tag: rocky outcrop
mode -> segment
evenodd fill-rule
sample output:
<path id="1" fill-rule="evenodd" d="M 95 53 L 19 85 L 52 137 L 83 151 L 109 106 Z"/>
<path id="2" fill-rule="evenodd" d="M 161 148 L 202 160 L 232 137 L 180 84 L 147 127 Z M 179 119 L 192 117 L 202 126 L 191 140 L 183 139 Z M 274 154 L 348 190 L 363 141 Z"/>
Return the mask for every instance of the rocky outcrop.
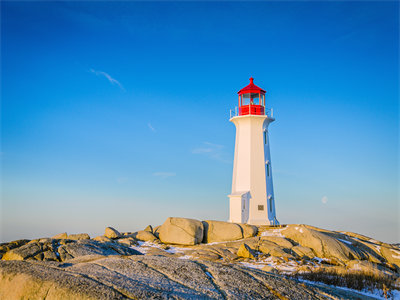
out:
<path id="1" fill-rule="evenodd" d="M 83 240 L 90 239 L 90 236 L 86 233 L 83 233 L 79 234 L 72 234 L 68 235 L 68 237 L 67 238 L 71 240 Z"/>
<path id="2" fill-rule="evenodd" d="M 152 233 L 148 231 L 142 230 L 143 231 L 139 231 L 132 234 L 131 236 L 137 240 L 144 241 L 148 241 L 152 242 L 156 240 L 158 240 Z"/>
<path id="3" fill-rule="evenodd" d="M 252 249 L 246 244 L 242 244 L 239 248 L 237 252 L 237 256 L 245 258 L 255 259 L 257 256 L 256 252 Z"/>
<path id="4" fill-rule="evenodd" d="M 116 239 L 120 237 L 121 237 L 121 233 L 112 227 L 107 227 L 105 230 L 104 236 L 110 239 Z"/>
<path id="5" fill-rule="evenodd" d="M 34 240 L 22 246 L 12 249 L 5 253 L 2 259 L 5 260 L 27 260 L 50 261 L 66 261 L 78 257 L 89 255 L 99 255 L 103 256 L 116 255 L 138 255 L 140 253 L 126 245 L 117 243 L 106 242 L 106 243 L 97 241 L 84 239 L 85 240 L 73 240 L 65 239 L 61 240 L 57 239 L 41 239 L 37 240 Z"/>
<path id="6" fill-rule="evenodd" d="M 347 243 L 340 240 L 332 237 L 320 231 L 311 228 L 305 225 L 290 225 L 281 232 L 285 237 L 294 241 L 303 246 L 310 248 L 315 252 L 318 257 L 331 258 L 337 259 L 344 262 L 356 259 L 360 260 L 366 257 L 361 253 L 357 251 Z"/>
<path id="7" fill-rule="evenodd" d="M 237 224 L 241 227 L 242 231 L 243 238 L 247 238 L 256 236 L 258 231 L 258 230 L 257 226 L 255 226 L 247 224 L 239 223 L 241 224 Z"/>
<path id="8" fill-rule="evenodd" d="M 203 221 L 204 229 L 204 237 L 203 242 L 206 243 L 229 241 L 239 240 L 243 238 L 242 228 L 237 224 L 228 222 L 218 221 Z"/>
<path id="9" fill-rule="evenodd" d="M 174 244 L 188 245 L 192 245 L 199 244 L 203 239 L 203 226 L 202 222 L 197 220 L 184 218 L 180 218 L 170 217 L 164 223 L 158 230 L 159 238 L 163 243 Z"/>
<path id="10" fill-rule="evenodd" d="M 321 287 L 299 282 L 261 271 L 240 266 L 232 266 L 209 262 L 196 262 L 174 258 L 155 256 L 113 256 L 109 257 L 93 256 L 86 256 L 71 260 L 67 263 L 24 261 L 0 261 L 0 299 L 28 299 L 34 295 L 34 299 L 194 299 L 293 299 L 294 294 L 296 299 L 359 299 L 360 295 L 328 287 Z"/>
<path id="11" fill-rule="evenodd" d="M 68 236 L 67 232 L 63 232 L 65 233 L 61 233 L 56 235 L 51 238 L 55 239 L 67 239 L 68 237 Z"/>
<path id="12" fill-rule="evenodd" d="M 150 225 L 149 225 L 143 230 L 146 231 L 153 233 L 153 227 Z"/>

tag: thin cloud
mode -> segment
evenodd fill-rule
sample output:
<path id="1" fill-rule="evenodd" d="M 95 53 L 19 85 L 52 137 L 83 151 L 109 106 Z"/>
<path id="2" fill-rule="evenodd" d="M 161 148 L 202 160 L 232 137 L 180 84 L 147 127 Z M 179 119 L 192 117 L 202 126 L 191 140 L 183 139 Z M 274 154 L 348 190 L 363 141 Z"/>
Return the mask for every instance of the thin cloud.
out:
<path id="1" fill-rule="evenodd" d="M 172 172 L 157 172 L 153 173 L 153 176 L 163 178 L 163 179 L 176 176 L 176 173 Z"/>
<path id="2" fill-rule="evenodd" d="M 93 73 L 98 76 L 102 76 L 106 78 L 112 85 L 117 85 L 121 90 L 125 91 L 125 90 L 121 83 L 117 80 L 107 73 L 102 71 L 98 71 L 93 69 L 90 69 L 90 72 Z"/>
<path id="3" fill-rule="evenodd" d="M 323 204 L 327 204 L 328 200 L 328 197 L 327 196 L 323 196 L 321 200 L 321 201 Z"/>
<path id="4" fill-rule="evenodd" d="M 151 125 L 153 124 L 149 123 L 147 124 L 150 130 L 154 132 L 156 132 L 156 129 Z"/>
<path id="5" fill-rule="evenodd" d="M 199 147 L 191 150 L 192 154 L 196 154 L 205 155 L 215 160 L 226 163 L 230 162 L 225 158 L 225 154 L 223 150 L 224 146 L 222 145 L 212 143 L 208 142 L 203 142 L 202 146 Z"/>

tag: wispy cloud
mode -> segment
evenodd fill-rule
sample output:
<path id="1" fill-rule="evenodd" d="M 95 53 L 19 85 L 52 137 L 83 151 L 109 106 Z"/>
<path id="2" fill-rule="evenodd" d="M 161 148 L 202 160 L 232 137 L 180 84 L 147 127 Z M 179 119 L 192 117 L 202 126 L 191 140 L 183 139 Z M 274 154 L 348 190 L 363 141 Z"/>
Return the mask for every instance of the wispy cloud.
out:
<path id="1" fill-rule="evenodd" d="M 213 159 L 220 161 L 220 162 L 229 163 L 229 161 L 225 158 L 224 147 L 223 145 L 216 144 L 208 142 L 203 142 L 202 146 L 198 147 L 199 148 L 192 149 L 191 153 L 196 154 L 205 155 Z"/>
<path id="2" fill-rule="evenodd" d="M 154 132 L 156 132 L 156 129 L 151 125 L 153 124 L 149 123 L 147 124 L 150 130 Z"/>
<path id="3" fill-rule="evenodd" d="M 163 179 L 176 176 L 176 173 L 172 172 L 157 172 L 153 173 L 153 176 L 163 178 Z"/>
<path id="4" fill-rule="evenodd" d="M 90 72 L 93 73 L 98 76 L 102 76 L 106 78 L 112 85 L 117 85 L 121 90 L 125 91 L 125 90 L 121 83 L 117 80 L 107 73 L 102 71 L 98 71 L 93 69 L 90 69 Z"/>
<path id="5" fill-rule="evenodd" d="M 327 196 L 323 196 L 321 200 L 321 201 L 323 204 L 327 204 L 328 200 L 328 197 Z"/>

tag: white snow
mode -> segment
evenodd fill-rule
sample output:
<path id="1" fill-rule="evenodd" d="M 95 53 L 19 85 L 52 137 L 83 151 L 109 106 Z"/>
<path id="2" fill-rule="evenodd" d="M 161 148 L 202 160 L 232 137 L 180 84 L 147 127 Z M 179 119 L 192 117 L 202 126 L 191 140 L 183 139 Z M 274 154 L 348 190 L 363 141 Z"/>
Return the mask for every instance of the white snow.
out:
<path id="1" fill-rule="evenodd" d="M 329 285 L 319 282 L 310 281 L 302 279 L 297 279 L 300 281 L 308 283 L 314 285 L 312 284 L 327 286 L 335 288 L 353 292 L 356 293 L 366 296 L 372 297 L 376 299 L 380 299 L 384 300 L 386 299 L 382 290 L 376 289 L 372 291 L 365 290 L 361 291 L 344 287 L 338 286 Z M 391 293 L 392 298 L 389 297 L 388 299 L 400 299 L 400 291 L 396 290 L 393 290 L 389 293 Z"/>
<path id="2" fill-rule="evenodd" d="M 177 258 L 182 259 L 188 260 L 186 259 L 192 259 L 193 257 L 189 255 L 185 255 Z"/>
<path id="3" fill-rule="evenodd" d="M 263 232 L 262 232 L 261 236 L 274 236 L 283 237 L 282 232 L 281 234 L 282 229 L 275 229 L 271 230 L 267 230 Z"/>
<path id="4" fill-rule="evenodd" d="M 169 247 L 168 249 L 164 249 L 161 245 L 155 243 L 149 242 L 138 241 L 139 246 L 131 246 L 130 248 L 140 252 L 140 253 L 145 254 L 152 248 L 157 248 L 172 254 L 179 253 L 185 253 L 183 252 L 187 249 L 183 248 L 182 248 L 170 246 Z"/>

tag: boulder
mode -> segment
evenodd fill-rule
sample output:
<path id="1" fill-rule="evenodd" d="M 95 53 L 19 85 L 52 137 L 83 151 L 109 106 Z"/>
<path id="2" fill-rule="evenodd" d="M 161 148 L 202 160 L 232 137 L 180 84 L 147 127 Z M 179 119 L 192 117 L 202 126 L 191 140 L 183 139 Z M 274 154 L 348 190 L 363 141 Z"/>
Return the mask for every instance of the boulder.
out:
<path id="1" fill-rule="evenodd" d="M 212 221 L 203 221 L 204 229 L 204 237 L 203 242 L 206 243 L 229 241 L 239 240 L 243 238 L 242 229 L 238 224 L 228 222 L 218 221 Z"/>
<path id="2" fill-rule="evenodd" d="M 4 254 L 5 253 L 15 248 L 17 248 L 26 244 L 29 242 L 30 242 L 30 240 L 25 239 L 21 240 L 18 240 L 6 243 L 4 243 L 0 244 L 0 260 Z"/>
<path id="3" fill-rule="evenodd" d="M 283 248 L 291 249 L 293 246 L 293 244 L 288 240 L 283 237 L 273 236 L 262 236 L 261 239 L 261 241 L 268 241 L 273 243 Z"/>
<path id="4" fill-rule="evenodd" d="M 149 225 L 143 230 L 146 231 L 153 233 L 153 229 L 151 225 Z"/>
<path id="5" fill-rule="evenodd" d="M 327 234 L 311 228 L 307 226 L 303 225 L 288 225 L 285 229 L 281 231 L 284 236 L 296 242 L 301 245 L 312 249 L 318 257 L 323 258 L 335 258 L 344 262 L 349 261 L 355 259 L 362 259 L 358 251 L 356 251 L 346 243 L 343 242 L 332 237 Z"/>
<path id="6" fill-rule="evenodd" d="M 99 242 L 92 240 L 78 240 L 78 241 L 64 245 L 62 245 L 57 249 L 60 257 L 60 261 L 66 261 L 78 257 L 90 255 L 110 256 L 111 255 L 141 255 L 141 253 L 127 246 L 118 243 L 110 242 Z"/>
<path id="7" fill-rule="evenodd" d="M 109 238 L 105 236 L 98 236 L 94 238 L 93 239 L 93 240 L 101 242 L 112 242 L 112 239 Z"/>
<path id="8" fill-rule="evenodd" d="M 184 218 L 169 217 L 164 223 L 158 230 L 159 234 L 159 239 L 164 243 L 172 244 L 191 245 L 199 244 L 203 239 L 203 226 L 202 222 L 197 220 Z"/>
<path id="9" fill-rule="evenodd" d="M 105 229 L 105 233 L 104 236 L 110 239 L 116 239 L 120 237 L 121 237 L 121 233 L 112 227 L 108 227 Z"/>
<path id="10" fill-rule="evenodd" d="M 152 242 L 158 239 L 151 233 L 152 232 L 141 230 L 143 231 L 139 231 L 132 234 L 131 236 L 136 239 L 142 241 L 147 241 Z"/>
<path id="11" fill-rule="evenodd" d="M 68 235 L 65 231 L 64 233 L 60 233 L 52 237 L 54 239 L 67 239 L 68 237 Z"/>
<path id="12" fill-rule="evenodd" d="M 23 260 L 34 257 L 38 254 L 42 252 L 42 247 L 40 243 L 36 242 L 31 242 L 33 243 L 28 243 L 20 247 L 16 248 L 13 249 L 5 253 L 2 258 L 4 260 Z"/>
<path id="13" fill-rule="evenodd" d="M 158 239 L 159 237 L 159 230 L 161 226 L 162 225 L 159 225 L 153 228 L 153 233 Z"/>
<path id="14" fill-rule="evenodd" d="M 83 240 L 90 239 L 90 236 L 86 233 L 82 233 L 80 234 L 72 234 L 68 235 L 68 239 L 73 240 Z"/>
<path id="15" fill-rule="evenodd" d="M 131 238 L 133 237 L 129 237 L 127 238 L 122 238 L 117 240 L 117 242 L 128 246 L 133 246 L 138 244 L 136 240 L 137 239 Z"/>
<path id="16" fill-rule="evenodd" d="M 237 254 L 237 256 L 245 258 L 255 259 L 257 256 L 256 252 L 252 249 L 246 244 L 242 244 L 239 248 Z"/>
<path id="17" fill-rule="evenodd" d="M 311 258 L 315 257 L 315 256 L 314 252 L 310 248 L 298 245 L 291 248 L 291 250 L 297 254 L 300 258 L 307 257 L 311 259 Z"/>
<path id="18" fill-rule="evenodd" d="M 241 228 L 242 229 L 243 237 L 246 238 L 253 237 L 257 235 L 258 229 L 257 227 L 252 225 L 246 224 L 240 223 L 242 224 L 238 224 Z"/>

